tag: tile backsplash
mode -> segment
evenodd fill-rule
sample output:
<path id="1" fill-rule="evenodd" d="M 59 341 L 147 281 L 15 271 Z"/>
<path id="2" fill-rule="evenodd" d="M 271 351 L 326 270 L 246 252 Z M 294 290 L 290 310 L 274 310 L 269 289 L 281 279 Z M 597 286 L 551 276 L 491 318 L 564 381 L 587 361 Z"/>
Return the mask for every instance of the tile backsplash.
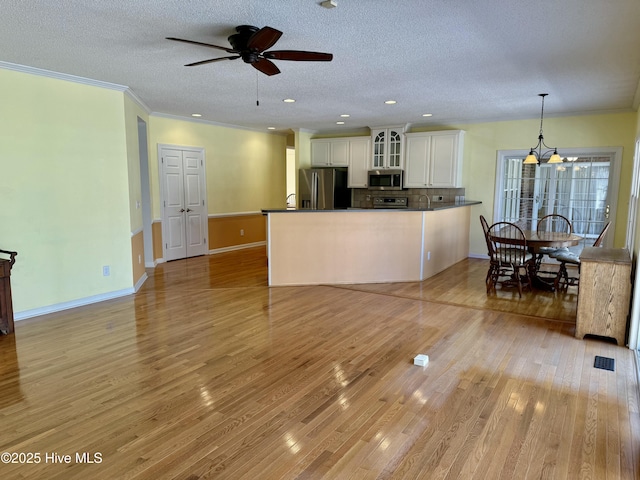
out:
<path id="1" fill-rule="evenodd" d="M 428 195 L 431 199 L 432 204 L 435 203 L 434 197 L 443 196 L 442 203 L 452 203 L 456 201 L 456 197 L 465 196 L 465 188 L 409 188 L 409 189 L 385 191 L 362 189 L 352 189 L 352 206 L 358 208 L 373 208 L 373 198 L 378 197 L 408 197 L 408 208 L 415 208 L 426 207 L 427 201 L 422 195 Z"/>

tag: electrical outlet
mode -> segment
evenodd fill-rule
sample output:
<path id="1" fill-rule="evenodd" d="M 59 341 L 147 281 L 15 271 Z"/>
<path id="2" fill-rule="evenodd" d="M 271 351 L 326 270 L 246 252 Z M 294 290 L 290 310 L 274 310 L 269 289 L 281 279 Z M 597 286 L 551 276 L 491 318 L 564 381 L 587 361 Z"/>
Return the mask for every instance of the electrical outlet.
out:
<path id="1" fill-rule="evenodd" d="M 138 255 L 138 261 L 140 265 L 142 262 L 141 254 Z"/>
<path id="2" fill-rule="evenodd" d="M 244 236 L 244 229 L 240 229 L 240 236 Z"/>
<path id="3" fill-rule="evenodd" d="M 432 197 L 432 201 L 435 202 L 443 202 L 443 196 L 441 195 L 435 195 L 433 196 Z"/>
<path id="4" fill-rule="evenodd" d="M 110 266 L 106 265 L 107 266 L 103 266 L 103 276 L 110 276 Z"/>
<path id="5" fill-rule="evenodd" d="M 427 260 L 429 261 L 431 258 L 431 253 L 429 250 L 427 253 Z"/>

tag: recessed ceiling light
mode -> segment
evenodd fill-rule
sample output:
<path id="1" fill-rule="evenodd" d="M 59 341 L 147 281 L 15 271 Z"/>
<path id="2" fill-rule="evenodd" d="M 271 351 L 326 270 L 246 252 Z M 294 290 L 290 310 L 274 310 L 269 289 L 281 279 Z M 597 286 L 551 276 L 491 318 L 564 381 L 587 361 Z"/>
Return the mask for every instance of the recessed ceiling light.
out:
<path id="1" fill-rule="evenodd" d="M 283 100 L 283 102 L 288 103 L 294 103 L 295 101 L 295 99 L 287 98 Z"/>
<path id="2" fill-rule="evenodd" d="M 194 113 L 190 115 L 193 117 L 202 117 L 202 115 L 200 114 Z"/>
<path id="3" fill-rule="evenodd" d="M 394 100 L 388 100 L 383 103 L 388 104 L 389 104 L 389 105 L 398 103 Z"/>
<path id="4" fill-rule="evenodd" d="M 267 127 L 268 130 L 275 130 L 275 127 L 269 126 L 271 127 Z"/>
<path id="5" fill-rule="evenodd" d="M 340 125 L 344 125 L 346 123 L 343 121 L 337 121 L 336 124 Z"/>
<path id="6" fill-rule="evenodd" d="M 430 117 L 434 114 L 426 113 L 421 116 L 425 117 Z"/>
<path id="7" fill-rule="evenodd" d="M 351 116 L 348 114 L 341 114 L 340 117 L 345 118 L 347 118 Z"/>

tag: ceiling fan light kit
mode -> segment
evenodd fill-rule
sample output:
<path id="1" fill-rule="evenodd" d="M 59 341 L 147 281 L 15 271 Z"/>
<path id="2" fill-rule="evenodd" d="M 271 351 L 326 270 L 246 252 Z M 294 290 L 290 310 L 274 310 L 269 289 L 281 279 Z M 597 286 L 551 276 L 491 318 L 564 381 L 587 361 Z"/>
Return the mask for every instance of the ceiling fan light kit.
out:
<path id="1" fill-rule="evenodd" d="M 534 164 L 539 165 L 543 159 L 548 153 L 553 152 L 547 163 L 552 164 L 556 164 L 563 163 L 562 159 L 558 153 L 557 148 L 548 146 L 544 143 L 543 130 L 544 100 L 548 93 L 542 93 L 538 95 L 542 98 L 541 117 L 540 128 L 537 145 L 531 148 L 529 153 L 523 163 L 526 164 Z M 541 148 L 544 147 L 548 150 L 543 153 Z"/>
<path id="2" fill-rule="evenodd" d="M 188 64 L 184 66 L 197 66 L 224 60 L 234 60 L 241 58 L 246 63 L 250 64 L 259 71 L 269 76 L 279 74 L 281 70 L 270 60 L 311 61 L 332 61 L 333 55 L 329 53 L 304 51 L 298 50 L 280 50 L 266 51 L 276 43 L 283 33 L 271 27 L 266 26 L 260 29 L 254 26 L 246 25 L 236 26 L 236 33 L 228 37 L 231 48 L 195 41 L 173 37 L 166 37 L 167 39 L 222 50 L 234 55 L 204 60 Z"/>
<path id="3" fill-rule="evenodd" d="M 321 2 L 321 4 L 324 8 L 330 9 L 333 8 L 337 6 L 337 2 L 333 0 L 328 0 Z"/>

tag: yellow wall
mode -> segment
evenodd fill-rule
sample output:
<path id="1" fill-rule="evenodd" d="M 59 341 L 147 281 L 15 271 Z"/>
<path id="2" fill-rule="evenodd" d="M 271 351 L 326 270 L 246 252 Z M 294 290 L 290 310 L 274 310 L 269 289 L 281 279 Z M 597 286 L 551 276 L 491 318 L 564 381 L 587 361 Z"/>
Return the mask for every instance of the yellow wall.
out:
<path id="1" fill-rule="evenodd" d="M 256 228 L 255 221 L 248 223 L 245 214 L 259 212 L 264 208 L 279 208 L 285 206 L 286 194 L 286 136 L 235 128 L 213 125 L 201 122 L 154 116 L 149 118 L 149 164 L 154 224 L 154 246 L 163 244 L 156 236 L 162 232 L 160 220 L 162 215 L 160 203 L 158 145 L 172 145 L 204 148 L 207 185 L 207 206 L 209 215 L 238 213 L 236 217 L 228 216 L 223 220 L 209 217 L 209 251 L 249 243 L 265 241 L 264 227 Z M 162 252 L 154 248 L 154 258 L 162 258 Z M 240 238 L 238 225 L 242 225 L 246 235 Z M 232 238 L 238 241 L 230 245 Z"/>
<path id="2" fill-rule="evenodd" d="M 527 150 L 536 143 L 540 125 L 539 119 L 516 121 L 450 125 L 446 129 L 465 129 L 463 184 L 466 188 L 466 198 L 484 202 L 472 210 L 470 242 L 470 253 L 479 255 L 486 254 L 486 245 L 478 218 L 481 213 L 489 220 L 493 219 L 497 156 L 497 150 Z M 624 114 L 593 115 L 551 118 L 544 118 L 545 142 L 560 149 L 565 148 L 590 147 L 623 147 L 620 184 L 619 185 L 614 247 L 624 247 L 626 235 L 626 228 L 634 146 L 634 133 L 636 129 L 636 113 L 626 113 Z M 430 130 L 440 130 L 445 128 L 441 127 Z"/>
<path id="3" fill-rule="evenodd" d="M 142 228 L 142 209 L 138 206 L 141 201 L 141 185 L 140 164 L 138 130 L 138 117 L 148 123 L 149 122 L 147 113 L 127 95 L 124 95 L 125 124 L 126 132 L 126 144 L 128 163 L 129 185 L 129 208 L 131 220 L 131 231 L 132 233 Z"/>
<path id="4" fill-rule="evenodd" d="M 131 236 L 128 199 L 129 195 L 127 153 L 125 145 L 125 118 L 122 92 L 0 69 L 0 89 L 3 93 L 0 120 L 0 188 L 2 203 L 0 210 L 0 248 L 19 251 L 11 279 L 15 314 L 132 287 Z M 102 269 L 106 265 L 110 265 L 111 275 L 104 277 Z"/>
<path id="5" fill-rule="evenodd" d="M 142 108 L 127 95 L 124 95 L 125 127 L 129 185 L 129 208 L 131 232 L 133 236 L 131 246 L 131 255 L 133 282 L 135 285 L 145 273 L 144 264 L 145 253 L 142 229 L 143 225 L 141 202 L 141 179 L 138 126 L 138 117 L 148 123 L 148 115 Z"/>
<path id="6" fill-rule="evenodd" d="M 149 120 L 149 165 L 151 180 L 153 219 L 161 219 L 158 160 L 158 144 L 165 144 L 196 147 L 203 147 L 205 151 L 207 187 L 208 213 L 257 212 L 264 208 L 284 207 L 286 196 L 286 136 L 212 125 L 204 123 L 151 116 Z"/>
<path id="7" fill-rule="evenodd" d="M 141 212 L 135 203 L 140 200 L 140 179 L 137 131 L 137 116 L 147 121 L 149 136 L 149 160 L 153 219 L 160 219 L 157 144 L 166 144 L 205 147 L 209 214 L 245 213 L 284 206 L 286 195 L 286 136 L 148 115 L 123 92 L 8 70 L 0 69 L 0 91 L 4 92 L 0 120 L 0 248 L 19 251 L 19 255 L 12 273 L 14 308 L 16 313 L 130 289 L 143 272 L 135 263 L 143 248 L 137 236 L 142 224 Z M 446 126 L 466 131 L 464 177 L 467 198 L 482 200 L 484 205 L 473 207 L 470 249 L 472 253 L 484 254 L 485 246 L 479 226 L 473 228 L 480 213 L 492 219 L 497 150 L 528 149 L 535 142 L 539 126 L 537 119 L 519 121 Z M 615 246 L 624 245 L 635 135 L 640 135 L 640 118 L 637 113 L 544 119 L 545 135 L 549 142 L 560 148 L 614 146 L 623 146 L 623 160 L 616 221 Z M 298 168 L 310 167 L 310 132 L 296 131 L 294 135 Z M 111 275 L 105 278 L 101 272 L 104 265 L 110 265 Z M 156 221 L 153 225 L 154 234 L 160 230 Z M 154 237 L 154 254 L 159 243 Z"/>
<path id="8" fill-rule="evenodd" d="M 310 142 L 312 135 L 310 132 L 306 132 L 298 130 L 295 134 L 296 162 L 296 166 L 298 170 L 301 169 L 311 168 L 311 142 Z"/>

